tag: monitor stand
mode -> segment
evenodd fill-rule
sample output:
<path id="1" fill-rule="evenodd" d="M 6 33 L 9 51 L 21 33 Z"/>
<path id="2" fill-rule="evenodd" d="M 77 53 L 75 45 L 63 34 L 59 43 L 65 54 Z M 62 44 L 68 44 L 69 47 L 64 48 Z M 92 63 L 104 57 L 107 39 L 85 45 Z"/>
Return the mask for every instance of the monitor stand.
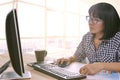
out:
<path id="1" fill-rule="evenodd" d="M 25 71 L 25 74 L 24 72 L 23 77 L 19 76 L 16 72 L 6 72 L 1 75 L 0 79 L 11 80 L 12 79 L 16 79 L 14 80 L 19 79 L 28 79 L 29 78 L 30 80 L 31 76 L 31 73 L 29 71 Z"/>

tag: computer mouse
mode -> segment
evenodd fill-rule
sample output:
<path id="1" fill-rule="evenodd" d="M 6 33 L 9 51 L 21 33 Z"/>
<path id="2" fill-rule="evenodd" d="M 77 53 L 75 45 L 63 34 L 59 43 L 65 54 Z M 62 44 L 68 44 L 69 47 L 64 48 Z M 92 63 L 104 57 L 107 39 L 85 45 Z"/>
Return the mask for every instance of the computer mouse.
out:
<path id="1" fill-rule="evenodd" d="M 59 67 L 63 67 L 62 68 L 67 66 L 67 62 L 65 60 L 62 64 L 58 64 Z"/>

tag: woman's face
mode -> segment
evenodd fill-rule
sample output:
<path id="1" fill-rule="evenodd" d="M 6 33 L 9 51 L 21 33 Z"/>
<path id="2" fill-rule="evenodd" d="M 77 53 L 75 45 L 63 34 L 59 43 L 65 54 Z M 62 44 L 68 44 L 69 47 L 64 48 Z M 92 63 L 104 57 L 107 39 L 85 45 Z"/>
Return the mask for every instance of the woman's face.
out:
<path id="1" fill-rule="evenodd" d="M 89 19 L 88 23 L 89 21 L 89 26 L 90 32 L 94 34 L 103 33 L 104 28 L 104 24 L 102 20 L 101 19 L 90 16 Z"/>

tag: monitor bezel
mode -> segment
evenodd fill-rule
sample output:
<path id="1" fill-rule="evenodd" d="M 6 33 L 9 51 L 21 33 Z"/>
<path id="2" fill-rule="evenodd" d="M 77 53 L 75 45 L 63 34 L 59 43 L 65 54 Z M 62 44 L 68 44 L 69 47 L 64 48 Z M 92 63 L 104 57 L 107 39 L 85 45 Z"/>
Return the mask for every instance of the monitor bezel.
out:
<path id="1" fill-rule="evenodd" d="M 6 28 L 5 26 L 6 34 L 6 41 L 9 55 L 11 63 L 12 63 L 12 68 L 13 66 L 14 71 L 8 72 L 6 72 L 2 74 L 0 79 L 5 79 L 9 80 L 14 79 L 22 79 L 31 78 L 31 74 L 30 72 L 25 70 L 24 67 L 22 52 L 21 42 L 20 37 L 19 28 L 18 24 L 17 11 L 16 9 L 13 9 L 7 14 L 6 19 Z"/>

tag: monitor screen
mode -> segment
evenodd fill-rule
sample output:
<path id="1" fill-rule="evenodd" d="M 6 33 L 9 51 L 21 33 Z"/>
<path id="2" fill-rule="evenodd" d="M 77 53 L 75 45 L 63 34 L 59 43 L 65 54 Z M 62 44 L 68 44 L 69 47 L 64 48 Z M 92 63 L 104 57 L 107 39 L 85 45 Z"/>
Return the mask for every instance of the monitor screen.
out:
<path id="1" fill-rule="evenodd" d="M 22 51 L 20 38 L 19 29 L 17 16 L 17 12 L 16 9 L 12 9 L 8 14 L 6 18 L 6 39 L 8 50 L 8 51 L 12 65 L 15 73 L 14 74 L 18 76 L 20 78 L 24 78 L 25 77 L 30 78 L 30 76 L 24 76 L 27 74 L 28 75 L 25 70 L 24 67 L 23 59 L 22 55 Z M 12 78 L 14 78 L 13 74 L 11 77 Z M 10 74 L 7 75 L 9 76 L 12 74 L 8 75 Z"/>
<path id="2" fill-rule="evenodd" d="M 18 24 L 16 10 L 14 9 L 7 15 L 6 22 L 6 37 L 7 43 L 9 54 L 11 61 L 13 67 L 17 74 L 19 74 L 21 77 L 24 72 L 25 72 L 23 63 L 22 54 L 21 48 L 20 37 L 19 33 Z"/>

